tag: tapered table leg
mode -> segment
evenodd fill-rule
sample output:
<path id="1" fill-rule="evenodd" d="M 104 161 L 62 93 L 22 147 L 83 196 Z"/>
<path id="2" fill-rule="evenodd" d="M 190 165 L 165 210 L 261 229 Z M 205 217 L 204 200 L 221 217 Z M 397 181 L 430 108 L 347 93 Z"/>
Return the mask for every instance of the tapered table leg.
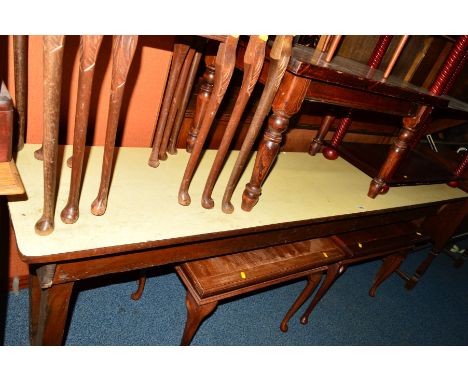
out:
<path id="1" fill-rule="evenodd" d="M 164 97 L 159 116 L 151 154 L 148 163 L 152 167 L 158 167 L 159 163 L 159 153 L 160 147 L 163 137 L 167 119 L 178 80 L 181 69 L 186 56 L 189 50 L 189 46 L 185 44 L 177 43 L 174 46 L 174 50 L 169 77 L 164 95 Z"/>
<path id="2" fill-rule="evenodd" d="M 376 276 L 374 283 L 370 289 L 368 294 L 372 297 L 375 297 L 376 291 L 379 285 L 380 285 L 396 270 L 397 270 L 406 257 L 407 252 L 406 251 L 387 256 L 388 257 L 384 258 L 383 263 Z"/>
<path id="3" fill-rule="evenodd" d="M 71 179 L 68 200 L 67 204 L 61 214 L 61 218 L 64 223 L 70 224 L 76 222 L 79 216 L 79 203 L 85 145 L 90 105 L 92 86 L 95 67 L 97 57 L 103 36 L 95 36 L 87 35 L 81 37 L 80 46 L 80 62 L 75 120 L 73 149 Z"/>
<path id="4" fill-rule="evenodd" d="M 202 322 L 208 315 L 214 311 L 217 306 L 218 302 L 214 302 L 206 304 L 199 305 L 194 299 L 189 291 L 187 291 L 186 300 L 187 314 L 187 318 L 186 323 L 181 341 L 181 345 L 185 346 L 189 345 L 193 338 L 198 328 Z"/>
<path id="5" fill-rule="evenodd" d="M 286 70 L 291 54 L 292 36 L 283 36 L 281 35 L 276 37 L 270 53 L 270 59 L 268 77 L 258 105 L 237 158 L 224 193 L 222 203 L 222 210 L 226 213 L 231 213 L 235 210 L 231 202 L 231 199 L 240 177 L 245 167 L 251 151 L 260 130 L 266 117 L 270 111 L 273 100 L 277 92 Z"/>
<path id="6" fill-rule="evenodd" d="M 329 266 L 327 271 L 326 276 L 319 289 L 314 297 L 312 301 L 302 316 L 300 320 L 301 324 L 306 325 L 308 321 L 309 316 L 314 308 L 336 280 L 346 270 L 346 266 L 340 264 L 340 263 L 336 263 Z"/>
<path id="7" fill-rule="evenodd" d="M 23 148 L 25 140 L 25 133 L 27 121 L 27 92 L 28 74 L 27 70 L 28 44 L 28 36 L 24 35 L 13 35 L 14 61 L 15 91 L 15 105 L 19 116 L 18 127 L 18 140 L 17 147 L 18 151 Z"/>
<path id="8" fill-rule="evenodd" d="M 242 84 L 233 110 L 219 147 L 205 186 L 202 197 L 202 206 L 205 208 L 214 208 L 214 202 L 211 196 L 214 186 L 224 163 L 226 155 L 239 123 L 245 108 L 257 81 L 263 66 L 267 36 L 251 36 L 244 57 L 244 74 Z"/>
<path id="9" fill-rule="evenodd" d="M 202 122 L 201 127 L 185 170 L 179 191 L 178 200 L 179 204 L 184 205 L 189 205 L 191 201 L 188 191 L 190 184 L 199 161 L 202 149 L 211 126 L 220 104 L 223 98 L 231 79 L 235 64 L 237 41 L 238 43 L 238 36 L 229 36 L 225 42 L 221 43 L 216 57 L 215 66 L 215 79 L 213 89 L 213 93 L 208 103 L 205 116 Z"/>
<path id="10" fill-rule="evenodd" d="M 250 182 L 246 186 L 242 196 L 242 203 L 241 208 L 246 211 L 250 211 L 257 203 L 261 193 L 261 186 L 278 154 L 283 135 L 287 129 L 291 117 L 299 111 L 306 94 L 310 81 L 306 78 L 294 76 L 292 74 L 286 73 L 273 103 L 273 113 L 270 117 L 268 123 L 268 127 L 259 146 Z"/>
<path id="11" fill-rule="evenodd" d="M 176 115 L 181 106 L 183 92 L 186 87 L 187 79 L 189 72 L 195 53 L 195 49 L 191 48 L 188 52 L 182 66 L 174 95 L 173 97 L 164 132 L 159 151 L 159 160 L 167 160 L 167 148 L 172 131 L 174 126 Z"/>
<path id="12" fill-rule="evenodd" d="M 199 92 L 197 96 L 194 117 L 187 136 L 186 147 L 187 152 L 191 153 L 199 132 L 202 122 L 204 118 L 207 106 L 212 94 L 215 76 L 215 66 L 208 65 L 205 70 Z"/>
<path id="13" fill-rule="evenodd" d="M 138 285 L 137 290 L 131 294 L 131 298 L 135 301 L 139 300 L 141 297 L 144 290 L 145 285 L 147 277 L 147 273 L 146 270 L 142 270 L 139 272 Z"/>
<path id="14" fill-rule="evenodd" d="M 44 81 L 44 100 L 43 123 L 44 127 L 43 150 L 44 159 L 43 163 L 44 175 L 44 202 L 43 215 L 37 222 L 35 226 L 36 233 L 40 235 L 47 235 L 53 232 L 54 226 L 55 202 L 57 171 L 58 139 L 60 103 L 63 54 L 65 37 L 56 35 L 47 35 L 43 37 Z"/>
<path id="15" fill-rule="evenodd" d="M 91 212 L 95 215 L 99 216 L 105 213 L 107 206 L 108 195 L 113 159 L 116 135 L 125 86 L 129 69 L 136 49 L 138 36 L 114 36 L 112 52 L 113 63 L 110 100 L 105 141 L 102 170 L 100 185 L 97 198 L 93 202 L 91 208 Z"/>
<path id="16" fill-rule="evenodd" d="M 29 288 L 30 294 L 30 341 L 31 345 L 53 345 L 57 346 L 62 344 L 70 299 L 74 283 L 72 282 L 61 284 L 41 285 L 41 279 L 37 274 L 35 269 L 30 268 L 30 284 Z"/>
<path id="17" fill-rule="evenodd" d="M 316 288 L 319 283 L 321 279 L 322 275 L 321 273 L 315 273 L 308 276 L 306 287 L 302 291 L 283 319 L 280 325 L 281 332 L 288 332 L 288 323 L 290 319 L 304 303 L 311 295 Z"/>
<path id="18" fill-rule="evenodd" d="M 182 125 L 186 110 L 190 97 L 191 91 L 193 87 L 198 69 L 201 60 L 202 52 L 196 52 L 194 57 L 192 63 L 188 76 L 185 87 L 184 92 L 181 103 L 181 107 L 179 108 L 169 142 L 167 152 L 172 155 L 175 155 L 177 152 L 176 146 L 179 133 L 180 129 Z"/>

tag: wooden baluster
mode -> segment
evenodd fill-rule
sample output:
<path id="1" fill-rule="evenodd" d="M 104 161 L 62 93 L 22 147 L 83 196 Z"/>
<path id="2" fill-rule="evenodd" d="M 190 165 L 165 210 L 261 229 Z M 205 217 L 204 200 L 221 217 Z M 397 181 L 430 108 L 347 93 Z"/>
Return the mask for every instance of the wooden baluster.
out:
<path id="1" fill-rule="evenodd" d="M 111 173 L 113 161 L 113 157 L 117 130 L 124 91 L 129 69 L 137 46 L 138 36 L 131 35 L 129 36 L 114 36 L 113 40 L 112 55 L 113 62 L 110 98 L 104 150 L 100 185 L 97 198 L 92 202 L 91 211 L 95 216 L 103 215 L 106 211 Z"/>
<path id="2" fill-rule="evenodd" d="M 159 151 L 159 160 L 167 160 L 167 154 L 166 152 L 170 137 L 172 133 L 177 112 L 181 106 L 182 98 L 190 68 L 195 54 L 195 49 L 191 48 L 187 54 L 181 70 L 179 78 L 177 82 L 177 86 L 173 97 L 171 107 L 168 116 L 162 140 Z"/>
<path id="3" fill-rule="evenodd" d="M 215 67 L 210 65 L 206 67 L 203 77 L 202 82 L 197 98 L 194 117 L 188 133 L 186 145 L 186 151 L 191 153 L 199 132 L 203 119 L 205 115 L 206 109 L 212 93 L 215 75 Z"/>
<path id="4" fill-rule="evenodd" d="M 15 93 L 15 106 L 18 113 L 19 120 L 18 123 L 18 135 L 17 150 L 19 151 L 23 148 L 25 140 L 25 133 L 27 121 L 27 103 L 28 71 L 27 67 L 28 57 L 28 35 L 15 35 L 13 38 L 14 60 Z"/>
<path id="5" fill-rule="evenodd" d="M 177 152 L 176 146 L 179 133 L 180 129 L 182 125 L 186 110 L 190 97 L 191 92 L 196 76 L 201 59 L 202 53 L 197 51 L 193 59 L 188 76 L 181 103 L 181 107 L 179 109 L 174 123 L 174 127 L 170 138 L 168 147 L 167 152 L 172 155 L 175 155 Z"/>
<path id="6" fill-rule="evenodd" d="M 383 263 L 377 273 L 373 284 L 369 291 L 369 295 L 372 297 L 375 297 L 377 288 L 394 272 L 397 270 L 406 257 L 408 251 L 403 251 L 398 253 L 387 256 L 383 259 Z"/>
<path id="7" fill-rule="evenodd" d="M 337 159 L 339 155 L 335 148 L 339 147 L 352 122 L 352 110 L 349 110 L 347 116 L 341 119 L 331 140 L 330 143 L 332 147 L 325 147 L 322 151 L 322 153 L 327 159 L 332 160 Z M 389 35 L 380 36 L 380 37 L 368 61 L 367 65 L 372 69 L 377 69 L 379 66 L 388 48 L 393 37 Z M 323 144 L 323 141 L 328 131 L 329 127 L 326 123 L 326 121 L 323 121 L 321 126 L 311 144 L 309 151 L 310 155 L 314 155 L 319 151 Z M 331 118 L 329 114 L 326 118 Z"/>
<path id="8" fill-rule="evenodd" d="M 265 47 L 268 36 L 251 36 L 244 57 L 244 74 L 242 84 L 233 110 L 218 150 L 205 186 L 202 197 L 202 206 L 205 208 L 214 208 L 214 202 L 211 196 L 214 186 L 224 163 L 226 155 L 245 108 L 257 81 L 263 65 L 265 54 Z"/>
<path id="9" fill-rule="evenodd" d="M 290 319 L 304 303 L 311 295 L 316 288 L 319 283 L 321 279 L 322 275 L 321 273 L 315 273 L 308 276 L 306 287 L 302 291 L 283 319 L 280 325 L 281 332 L 288 332 L 288 323 Z"/>
<path id="10" fill-rule="evenodd" d="M 190 204 L 189 186 L 196 168 L 198 164 L 202 149 L 211 126 L 217 111 L 226 91 L 232 76 L 235 64 L 237 41 L 238 43 L 238 36 L 228 36 L 225 43 L 220 43 L 219 49 L 216 57 L 215 66 L 215 77 L 213 89 L 213 93 L 208 103 L 202 123 L 185 171 L 183 177 L 180 187 L 178 197 L 179 204 L 186 206 Z"/>
<path id="11" fill-rule="evenodd" d="M 43 37 L 43 55 L 44 75 L 43 79 L 44 93 L 43 122 L 44 127 L 43 148 L 44 190 L 44 200 L 43 215 L 37 222 L 35 226 L 36 233 L 40 235 L 47 235 L 53 232 L 54 226 L 55 201 L 57 173 L 58 139 L 61 88 L 62 72 L 62 66 L 65 36 L 53 35 L 48 35 Z"/>
<path id="12" fill-rule="evenodd" d="M 466 50 L 462 58 L 459 62 L 455 69 L 452 75 L 448 77 L 448 79 L 441 92 L 440 95 L 446 95 L 450 91 L 454 84 L 456 80 L 459 76 L 468 59 L 468 53 Z M 419 133 L 412 143 L 411 148 L 415 148 L 421 138 L 425 135 L 427 130 L 429 126 L 429 120 L 427 120 L 421 128 Z M 436 91 L 440 90 L 437 87 Z"/>
<path id="13" fill-rule="evenodd" d="M 464 173 L 468 167 L 468 152 L 465 152 L 462 159 L 456 168 L 454 172 L 454 176 L 457 177 L 462 177 Z M 448 182 L 448 185 L 452 187 L 458 187 L 459 185 L 459 180 L 455 180 L 453 181 Z"/>
<path id="14" fill-rule="evenodd" d="M 389 63 L 383 75 L 383 80 L 385 81 L 389 76 L 405 45 L 409 37 L 410 36 L 406 35 L 401 38 Z"/>
<path id="15" fill-rule="evenodd" d="M 312 301 L 300 319 L 300 323 L 304 325 L 308 323 L 309 316 L 314 308 L 336 280 L 337 278 L 345 272 L 346 266 L 339 263 L 334 263 L 336 264 L 329 265 L 326 274 L 325 278 L 316 294 L 315 295 Z"/>
<path id="16" fill-rule="evenodd" d="M 273 100 L 277 92 L 286 70 L 291 54 L 292 36 L 277 36 L 270 52 L 270 63 L 268 77 L 258 105 L 250 125 L 233 169 L 223 196 L 222 207 L 223 212 L 228 213 L 232 213 L 234 209 L 231 200 L 234 190 L 244 169 L 256 138 L 266 117 L 270 111 Z"/>
<path id="17" fill-rule="evenodd" d="M 188 45 L 180 43 L 174 43 L 174 50 L 169 77 L 164 95 L 162 106 L 160 110 L 156 131 L 153 144 L 153 148 L 148 163 L 151 167 L 159 167 L 159 152 L 164 133 L 169 112 L 179 77 L 181 69 L 190 47 Z"/>
<path id="18" fill-rule="evenodd" d="M 371 182 L 368 193 L 368 197 L 375 198 L 382 190 L 386 185 L 387 180 L 391 178 L 397 169 L 409 148 L 416 145 L 419 141 L 433 109 L 424 105 L 420 107 L 417 113 L 414 117 L 407 117 L 403 119 L 403 126 L 398 137 L 394 142 L 384 163 L 381 167 L 378 176 L 374 178 Z M 457 41 L 452 49 L 429 90 L 435 95 L 441 95 L 450 79 L 455 72 L 464 55 L 468 48 L 468 36 L 461 36 Z"/>
<path id="19" fill-rule="evenodd" d="M 67 204 L 61 213 L 61 218 L 64 223 L 69 224 L 76 222 L 79 217 L 79 203 L 83 164 L 86 138 L 93 80 L 97 56 L 104 36 L 94 35 L 81 36 L 80 45 L 80 60 L 78 84 L 78 90 L 76 107 L 73 148 L 71 179 L 68 200 Z"/>
<path id="20" fill-rule="evenodd" d="M 331 62 L 332 59 L 340 41 L 342 36 L 341 35 L 337 35 L 333 37 L 331 44 L 326 56 L 325 60 L 327 63 Z"/>
<path id="21" fill-rule="evenodd" d="M 286 73 L 275 98 L 272 105 L 273 113 L 270 117 L 268 122 L 268 126 L 258 150 L 250 182 L 246 186 L 242 196 L 242 203 L 241 208 L 246 211 L 250 211 L 257 203 L 261 192 L 261 186 L 278 154 L 283 135 L 287 129 L 291 117 L 299 111 L 306 94 L 310 81 L 305 78 L 299 77 Z"/>

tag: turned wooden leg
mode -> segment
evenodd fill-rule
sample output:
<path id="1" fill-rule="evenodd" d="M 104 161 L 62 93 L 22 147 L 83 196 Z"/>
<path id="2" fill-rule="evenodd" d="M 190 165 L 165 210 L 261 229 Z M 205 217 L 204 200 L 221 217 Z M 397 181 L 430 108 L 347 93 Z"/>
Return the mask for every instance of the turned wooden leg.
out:
<path id="1" fill-rule="evenodd" d="M 244 72 L 243 81 L 233 110 L 208 177 L 202 196 L 202 206 L 205 208 L 214 208 L 214 202 L 211 196 L 214 187 L 225 160 L 228 150 L 237 128 L 245 108 L 260 74 L 264 60 L 267 36 L 251 36 L 244 57 Z"/>
<path id="2" fill-rule="evenodd" d="M 186 110 L 190 97 L 193 86 L 201 59 L 202 53 L 200 52 L 196 52 L 191 65 L 187 80 L 185 86 L 184 92 L 182 98 L 181 105 L 179 109 L 174 123 L 174 127 L 172 131 L 168 146 L 167 152 L 172 155 L 175 155 L 177 152 L 176 146 L 179 133 L 180 129 L 182 125 Z"/>
<path id="3" fill-rule="evenodd" d="M 189 72 L 195 53 L 195 49 L 191 48 L 187 54 L 181 70 L 174 95 L 172 101 L 166 124 L 164 132 L 159 151 L 159 160 L 167 160 L 167 154 L 166 152 L 170 137 L 172 133 L 177 112 L 181 106 L 183 92 L 186 87 L 187 79 Z"/>
<path id="4" fill-rule="evenodd" d="M 372 297 L 375 297 L 376 291 L 379 285 L 383 283 L 393 272 L 397 270 L 403 261 L 406 257 L 406 251 L 404 252 L 398 253 L 385 257 L 382 265 L 377 273 L 373 284 L 369 291 L 369 295 Z"/>
<path id="5" fill-rule="evenodd" d="M 176 43 L 174 46 L 174 51 L 168 80 L 161 109 L 159 114 L 157 126 L 153 144 L 153 148 L 148 163 L 150 166 L 155 168 L 159 166 L 159 152 L 165 129 L 167 120 L 179 77 L 181 69 L 190 47 L 186 44 Z"/>
<path id="6" fill-rule="evenodd" d="M 347 116 L 341 119 L 336 129 L 335 133 L 334 133 L 330 142 L 330 146 L 325 147 L 322 151 L 323 156 L 329 160 L 333 160 L 337 159 L 339 155 L 336 149 L 338 148 L 342 141 L 347 131 L 351 125 L 352 121 L 352 110 L 350 110 Z"/>
<path id="7" fill-rule="evenodd" d="M 375 198 L 380 193 L 386 184 L 391 178 L 398 168 L 405 156 L 414 139 L 417 137 L 419 131 L 423 128 L 429 117 L 433 109 L 423 105 L 415 117 L 408 117 L 403 119 L 403 127 L 390 149 L 386 159 L 379 172 L 378 176 L 374 178 L 371 182 L 368 193 L 368 197 Z"/>
<path id="8" fill-rule="evenodd" d="M 30 270 L 30 326 L 30 341 L 31 345 L 53 345 L 57 346 L 62 344 L 70 299 L 74 283 L 72 282 L 61 284 L 56 284 L 49 287 L 41 286 L 40 278 L 34 270 Z"/>
<path id="9" fill-rule="evenodd" d="M 144 290 L 145 285 L 147 277 L 147 273 L 145 270 L 141 270 L 139 273 L 138 286 L 137 290 L 131 294 L 131 298 L 136 301 L 140 299 Z"/>
<path id="10" fill-rule="evenodd" d="M 183 335 L 181 341 L 181 345 L 185 346 L 189 345 L 193 338 L 193 337 L 201 323 L 208 315 L 214 311 L 218 303 L 217 301 L 215 302 L 199 305 L 188 290 L 186 296 L 187 318 L 186 323 Z"/>
<path id="11" fill-rule="evenodd" d="M 90 105 L 92 86 L 96 61 L 103 36 L 95 36 L 87 35 L 81 37 L 80 44 L 80 62 L 75 120 L 73 150 L 73 154 L 71 158 L 73 161 L 68 201 L 61 213 L 61 218 L 64 223 L 71 224 L 77 221 L 79 214 L 79 203 L 84 155 Z"/>
<path id="12" fill-rule="evenodd" d="M 300 320 L 301 324 L 306 325 L 308 322 L 309 316 L 312 311 L 321 299 L 340 275 L 343 274 L 346 269 L 346 266 L 339 263 L 328 265 L 328 269 L 324 280 L 312 301 L 302 316 Z"/>
<path id="13" fill-rule="evenodd" d="M 299 111 L 306 94 L 309 84 L 309 79 L 294 76 L 287 73 L 284 77 L 273 103 L 273 113 L 269 119 L 268 126 L 258 150 L 252 175 L 250 181 L 246 186 L 242 196 L 242 203 L 241 208 L 246 211 L 251 211 L 258 201 L 261 193 L 261 186 L 278 154 L 283 135 L 287 129 L 290 117 Z"/>
<path id="14" fill-rule="evenodd" d="M 191 153 L 199 132 L 206 110 L 207 106 L 212 94 L 215 76 L 215 66 L 207 66 L 205 70 L 199 92 L 197 96 L 195 111 L 192 123 L 189 129 L 187 138 L 186 147 L 187 152 Z"/>
<path id="15" fill-rule="evenodd" d="M 114 36 L 113 41 L 112 56 L 113 62 L 110 99 L 105 141 L 101 179 L 97 198 L 92 202 L 91 211 L 95 216 L 103 215 L 106 211 L 108 195 L 116 136 L 122 101 L 126 82 L 129 69 L 136 49 L 138 37 L 126 35 L 127 36 Z"/>
<path id="16" fill-rule="evenodd" d="M 222 209 L 224 213 L 233 213 L 234 207 L 231 202 L 232 195 L 238 183 L 240 177 L 247 163 L 250 153 L 265 119 L 269 112 L 274 98 L 278 91 L 284 75 L 289 76 L 285 73 L 291 54 L 292 40 L 292 36 L 284 36 L 280 35 L 276 37 L 270 52 L 270 57 L 268 77 L 258 105 L 237 158 L 224 193 L 222 203 Z"/>
<path id="17" fill-rule="evenodd" d="M 420 264 L 411 278 L 406 282 L 405 287 L 406 289 L 410 290 L 414 288 L 420 279 L 425 273 L 431 264 L 434 259 L 439 255 L 440 251 L 434 248 L 433 247 L 431 251 L 424 261 Z"/>
<path id="18" fill-rule="evenodd" d="M 23 148 L 25 140 L 25 134 L 27 119 L 27 94 L 28 72 L 27 68 L 28 56 L 28 35 L 14 35 L 13 38 L 14 60 L 15 93 L 15 106 L 18 113 L 19 120 L 18 123 L 18 140 L 17 147 L 18 151 Z"/>
<path id="19" fill-rule="evenodd" d="M 318 130 L 315 138 L 313 138 L 312 142 L 309 148 L 309 154 L 313 156 L 317 154 L 323 145 L 324 139 L 335 119 L 334 115 L 326 115 L 322 120 L 321 124 Z"/>
<path id="20" fill-rule="evenodd" d="M 199 161 L 202 149 L 217 111 L 226 91 L 232 76 L 235 64 L 236 54 L 236 49 L 238 40 L 238 36 L 229 36 L 225 42 L 220 44 L 215 63 L 215 77 L 213 89 L 213 93 L 208 103 L 204 117 L 196 140 L 193 149 L 186 167 L 180 187 L 178 197 L 179 204 L 186 206 L 190 204 L 190 196 L 188 192 L 190 184 Z"/>
<path id="21" fill-rule="evenodd" d="M 44 190 L 44 202 L 43 215 L 37 222 L 35 226 L 36 233 L 40 235 L 47 235 L 53 232 L 54 226 L 55 202 L 57 172 L 58 140 L 60 102 L 62 71 L 62 65 L 65 36 L 47 35 L 43 37 L 44 93 L 44 99 L 43 122 L 44 127 L 43 148 Z"/>
<path id="22" fill-rule="evenodd" d="M 316 288 L 319 283 L 321 279 L 322 275 L 321 273 L 315 273 L 308 276 L 307 283 L 305 287 L 299 295 L 294 303 L 286 314 L 281 323 L 280 328 L 282 332 L 288 332 L 288 323 L 290 319 L 311 295 Z"/>

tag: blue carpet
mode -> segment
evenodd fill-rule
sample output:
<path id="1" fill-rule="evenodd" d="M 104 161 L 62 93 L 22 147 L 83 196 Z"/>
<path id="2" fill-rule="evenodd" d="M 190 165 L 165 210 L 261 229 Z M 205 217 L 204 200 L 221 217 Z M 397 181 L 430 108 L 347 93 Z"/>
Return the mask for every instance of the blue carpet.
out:
<path id="1" fill-rule="evenodd" d="M 278 328 L 283 316 L 304 286 L 306 281 L 298 281 L 220 303 L 217 309 L 201 326 L 191 345 L 468 345 L 468 264 L 457 270 L 446 255 L 439 255 L 415 289 L 409 292 L 403 288 L 403 281 L 395 273 L 379 288 L 374 299 L 367 294 L 380 260 L 353 266 L 337 281 L 312 313 L 308 326 L 299 324 L 299 317 L 305 306 L 291 319 L 288 333 L 282 333 Z M 148 280 L 142 299 L 136 302 L 130 299 L 130 294 L 135 288 L 135 272 L 118 276 L 117 282 L 104 278 L 77 283 L 71 309 L 72 313 L 66 336 L 65 345 L 178 345 L 182 334 L 186 316 L 184 286 L 170 267 L 156 268 Z M 28 345 L 28 290 L 24 289 L 17 295 L 9 293 L 4 345 Z M 428 248 L 410 254 L 401 268 L 411 274 L 427 254 Z M 466 239 L 460 246 L 468 244 Z"/>

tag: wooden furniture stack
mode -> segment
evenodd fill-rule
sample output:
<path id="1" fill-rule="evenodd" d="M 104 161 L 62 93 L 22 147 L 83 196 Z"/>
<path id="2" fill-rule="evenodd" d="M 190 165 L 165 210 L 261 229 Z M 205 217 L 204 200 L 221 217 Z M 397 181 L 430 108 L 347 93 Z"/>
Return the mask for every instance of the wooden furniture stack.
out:
<path id="1" fill-rule="evenodd" d="M 12 221 L 22 259 L 30 265 L 31 289 L 30 339 L 32 344 L 60 344 L 63 339 L 70 296 L 75 282 L 81 279 L 131 270 L 141 270 L 164 264 L 181 264 L 178 269 L 187 276 L 187 261 L 200 260 L 219 265 L 222 272 L 229 261 L 218 256 L 260 251 L 241 265 L 261 267 L 258 256 L 275 259 L 274 247 L 303 241 L 322 240 L 332 235 L 341 257 L 329 259 L 316 251 L 303 267 L 286 275 L 283 267 L 265 282 L 276 283 L 284 278 L 327 269 L 328 274 L 317 295 L 319 299 L 348 264 L 378 257 L 386 259 L 375 283 L 381 282 L 398 267 L 408 250 L 418 239 L 412 222 L 427 224 L 433 218 L 445 227 L 452 218 L 444 212 L 459 209 L 468 199 L 463 191 L 440 185 L 430 185 L 417 189 L 393 190 L 392 194 L 374 201 L 364 196 L 362 185 L 368 178 L 345 161 L 330 162 L 301 153 L 284 155 L 271 173 L 261 205 L 251 212 L 261 193 L 263 184 L 276 157 L 289 120 L 297 112 L 305 98 L 355 109 L 374 110 L 403 117 L 415 116 L 420 107 L 447 107 L 448 100 L 382 79 L 378 71 L 368 78 L 369 67 L 354 66 L 352 74 L 345 70 L 349 62 L 332 59 L 330 52 L 310 56 L 312 51 L 292 47 L 292 36 L 277 36 L 269 49 L 265 36 L 251 36 L 248 45 L 238 44 L 239 36 L 207 36 L 220 41 L 213 71 L 209 68 L 191 136 L 194 145 L 153 170 L 171 149 L 197 65 L 199 48 L 190 40 L 178 40 L 152 149 L 120 149 L 118 158 L 114 157 L 115 138 L 126 80 L 138 40 L 138 36 L 114 36 L 112 52 L 112 79 L 106 142 L 103 149 L 91 148 L 87 172 L 83 173 L 84 146 L 94 68 L 102 36 L 81 37 L 79 86 L 71 171 L 65 166 L 57 169 L 59 109 L 64 36 L 44 36 L 44 140 L 42 150 L 35 151 L 43 164 L 30 158 L 35 147 L 27 144 L 18 156 L 18 165 L 24 175 L 29 199 L 9 202 Z M 204 143 L 236 65 L 236 46 L 244 69 L 244 84 L 220 150 L 201 155 Z M 230 140 L 257 79 L 266 84 L 241 151 L 236 158 L 227 155 Z M 228 215 L 241 200 L 233 191 L 244 175 L 244 168 L 253 173 L 242 197 L 242 212 Z M 248 159 L 254 142 L 272 106 L 273 111 L 254 163 Z M 437 227 L 431 236 L 446 242 L 450 230 Z M 55 203 L 66 205 L 59 222 L 55 221 Z M 83 213 L 79 220 L 79 207 L 92 205 L 92 216 Z M 36 236 L 31 229 L 42 204 L 43 215 L 36 224 Z M 199 313 L 186 337 L 188 343 L 200 318 Z M 298 262 L 306 251 L 300 251 L 287 262 Z M 193 196 L 202 202 L 190 205 L 189 185 Z M 212 208 L 215 200 L 222 200 L 222 210 Z M 335 38 L 330 45 L 336 48 L 340 39 Z M 215 183 L 228 186 L 220 192 Z M 249 289 L 261 285 L 254 280 Z M 310 285 L 300 300 L 313 289 Z M 65 157 L 71 154 L 70 148 L 65 148 Z M 315 297 L 309 310 L 319 301 Z M 114 171 L 111 190 L 109 182 Z"/>

